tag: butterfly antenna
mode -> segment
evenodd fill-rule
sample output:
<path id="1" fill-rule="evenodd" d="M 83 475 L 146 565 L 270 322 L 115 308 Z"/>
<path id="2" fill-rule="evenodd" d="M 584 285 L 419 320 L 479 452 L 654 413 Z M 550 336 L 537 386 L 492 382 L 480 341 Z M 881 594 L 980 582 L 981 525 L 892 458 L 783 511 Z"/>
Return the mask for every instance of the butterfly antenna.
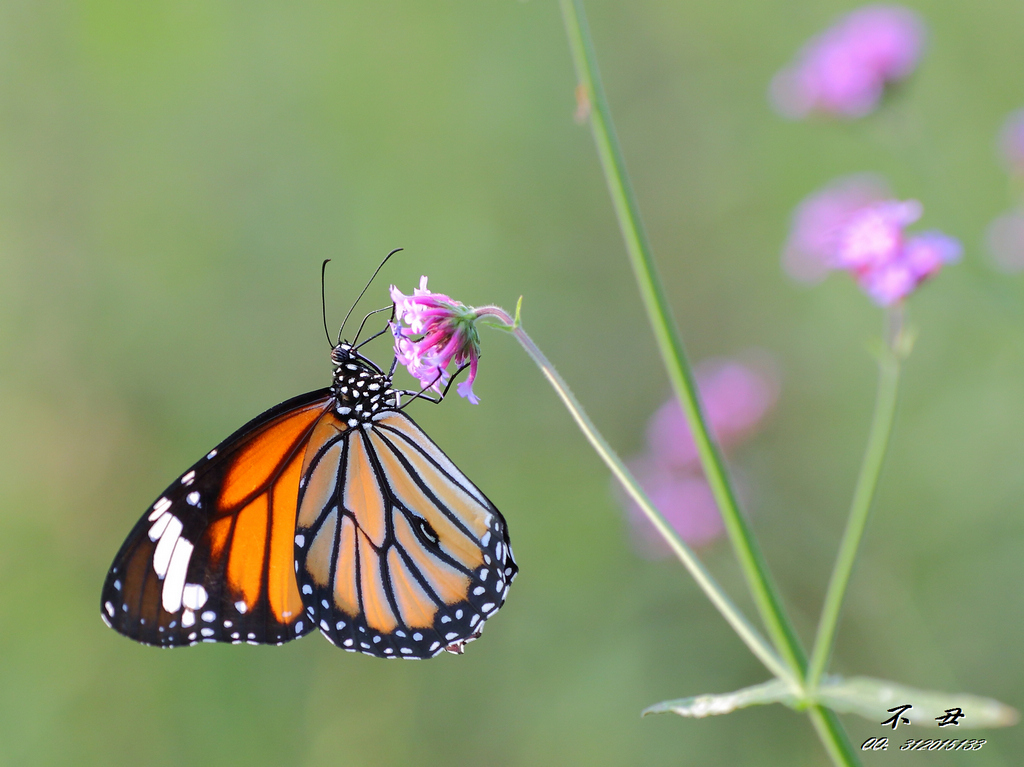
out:
<path id="1" fill-rule="evenodd" d="M 324 329 L 329 343 L 333 348 L 334 344 L 331 339 L 331 335 L 328 328 L 326 316 L 325 289 L 325 273 L 327 264 L 332 260 L 330 259 L 325 259 L 322 264 L 321 285 L 322 309 Z"/>
<path id="2" fill-rule="evenodd" d="M 403 248 L 396 248 L 389 253 L 384 258 L 358 296 L 350 308 L 344 319 L 338 334 L 338 343 L 340 344 L 343 331 L 346 323 L 355 308 L 377 275 L 390 258 L 397 253 L 403 250 Z"/>

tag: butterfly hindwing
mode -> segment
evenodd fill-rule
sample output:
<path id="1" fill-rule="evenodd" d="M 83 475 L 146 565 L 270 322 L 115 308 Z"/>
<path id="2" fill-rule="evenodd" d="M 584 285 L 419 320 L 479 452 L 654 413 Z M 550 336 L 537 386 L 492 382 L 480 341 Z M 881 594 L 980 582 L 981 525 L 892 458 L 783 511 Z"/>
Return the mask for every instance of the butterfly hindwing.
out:
<path id="1" fill-rule="evenodd" d="M 294 568 L 294 540 L 297 497 L 306 444 L 332 401 L 329 388 L 294 398 L 253 419 L 178 478 L 143 515 L 122 546 L 108 574 L 101 597 L 102 619 L 122 634 L 146 644 L 175 647 L 204 641 L 280 643 L 308 633 L 314 627 L 304 616 Z"/>
<path id="2" fill-rule="evenodd" d="M 502 605 L 516 570 L 503 517 L 484 495 L 403 412 L 388 409 L 354 428 L 331 413 L 320 419 L 311 438 L 303 466 L 295 542 L 297 576 L 307 613 L 330 641 L 340 647 L 382 657 L 430 658 L 447 648 L 459 652 L 464 644 L 478 637 L 486 620 Z"/>

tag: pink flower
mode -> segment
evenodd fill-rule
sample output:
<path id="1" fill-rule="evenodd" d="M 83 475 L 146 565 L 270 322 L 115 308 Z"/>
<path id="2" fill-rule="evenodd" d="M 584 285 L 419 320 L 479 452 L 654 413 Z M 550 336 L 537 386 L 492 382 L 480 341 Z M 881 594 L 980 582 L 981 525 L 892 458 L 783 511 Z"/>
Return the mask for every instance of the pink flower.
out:
<path id="1" fill-rule="evenodd" d="M 1004 272 L 1013 273 L 1024 271 L 1024 211 L 1016 210 L 1006 213 L 994 220 L 989 226 L 987 232 L 987 242 L 990 254 L 997 268 Z"/>
<path id="2" fill-rule="evenodd" d="M 885 189 L 883 181 L 872 176 L 852 176 L 837 181 L 803 201 L 794 215 L 794 224 L 783 255 L 783 266 L 792 275 L 805 282 L 818 281 L 829 270 L 843 269 L 849 272 L 868 295 L 879 305 L 888 306 L 906 298 L 923 282 L 940 271 L 943 265 L 959 260 L 962 248 L 957 240 L 934 230 L 907 237 L 904 230 L 920 218 L 924 209 L 917 200 L 877 199 Z"/>
<path id="3" fill-rule="evenodd" d="M 963 251 L 959 241 L 938 231 L 930 231 L 907 238 L 903 233 L 904 227 L 916 221 L 922 213 L 922 206 L 915 200 L 904 201 L 890 200 L 868 206 L 853 216 L 843 228 L 838 237 L 835 259 L 836 266 L 850 271 L 864 291 L 880 306 L 890 306 L 906 298 L 923 282 L 937 273 L 944 264 L 958 261 Z"/>
<path id="4" fill-rule="evenodd" d="M 1004 123 L 999 142 L 1002 155 L 1010 171 L 1017 175 L 1024 175 L 1024 108 L 1011 114 Z"/>
<path id="5" fill-rule="evenodd" d="M 480 349 L 479 339 L 475 323 L 479 315 L 475 310 L 442 294 L 433 293 L 427 289 L 427 277 L 423 276 L 412 296 L 403 295 L 393 284 L 390 289 L 395 308 L 396 322 L 391 325 L 395 338 L 395 355 L 399 362 L 406 366 L 411 375 L 419 380 L 423 388 L 432 389 L 439 393 L 451 376 L 447 369 L 452 362 L 458 367 L 469 363 L 470 373 L 466 380 L 458 384 L 457 392 L 474 404 L 479 404 L 479 399 L 471 389 L 476 376 Z"/>
<path id="6" fill-rule="evenodd" d="M 678 401 L 673 397 L 664 403 L 651 418 L 646 431 L 647 447 L 646 452 L 629 464 L 636 477 L 653 502 L 684 540 L 693 545 L 708 543 L 722 533 L 723 525 L 710 489 L 702 474 L 694 442 Z M 707 360 L 696 369 L 698 386 L 710 426 L 723 448 L 729 449 L 741 443 L 752 435 L 771 409 L 777 397 L 777 384 L 768 364 L 756 367 L 733 360 Z M 635 541 L 643 553 L 653 556 L 668 555 L 667 546 L 636 504 L 623 498 Z"/>
<path id="7" fill-rule="evenodd" d="M 797 120 L 815 112 L 846 118 L 862 117 L 874 110 L 883 93 L 885 85 L 905 78 L 914 70 L 920 55 L 925 35 L 923 23 L 915 13 L 899 5 L 868 5 L 849 13 L 827 30 L 807 43 L 794 63 L 778 73 L 772 81 L 770 93 L 774 106 L 784 116 Z"/>
<path id="8" fill-rule="evenodd" d="M 923 211 L 921 204 L 915 200 L 904 201 L 888 200 L 864 207 L 849 219 L 838 234 L 834 259 L 834 266 L 862 273 L 890 264 L 897 259 L 904 246 L 903 228 L 919 219 Z"/>
<path id="9" fill-rule="evenodd" d="M 789 237 L 783 251 L 783 267 L 791 277 L 801 282 L 814 283 L 822 281 L 834 265 L 838 236 L 850 218 L 865 207 L 892 196 L 884 179 L 872 174 L 857 174 L 839 178 L 801 202 L 795 211 Z"/>

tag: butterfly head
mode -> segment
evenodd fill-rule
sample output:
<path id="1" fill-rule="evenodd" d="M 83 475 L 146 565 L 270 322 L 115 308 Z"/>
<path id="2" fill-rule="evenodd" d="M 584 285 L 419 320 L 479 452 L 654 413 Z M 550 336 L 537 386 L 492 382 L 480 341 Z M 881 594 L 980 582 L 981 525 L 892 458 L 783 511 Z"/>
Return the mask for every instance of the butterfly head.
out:
<path id="1" fill-rule="evenodd" d="M 332 391 L 336 400 L 336 411 L 352 426 L 370 422 L 373 416 L 382 411 L 396 409 L 398 396 L 391 386 L 391 377 L 347 342 L 342 342 L 332 349 L 333 378 Z"/>

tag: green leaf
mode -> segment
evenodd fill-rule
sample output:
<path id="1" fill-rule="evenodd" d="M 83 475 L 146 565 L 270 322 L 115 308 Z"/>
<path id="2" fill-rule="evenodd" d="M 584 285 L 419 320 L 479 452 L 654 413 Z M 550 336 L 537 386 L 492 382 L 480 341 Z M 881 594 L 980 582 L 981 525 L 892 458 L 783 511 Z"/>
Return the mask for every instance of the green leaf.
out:
<path id="1" fill-rule="evenodd" d="M 782 703 L 791 707 L 797 707 L 798 701 L 791 688 L 778 679 L 725 694 L 707 694 L 662 702 L 651 706 L 642 711 L 642 716 L 659 713 L 675 713 L 682 716 L 698 718 L 729 713 L 735 710 L 749 706 L 773 703 Z"/>
<path id="2" fill-rule="evenodd" d="M 824 680 L 814 701 L 840 713 L 854 713 L 879 724 L 892 715 L 888 709 L 909 704 L 913 707 L 902 713 L 914 726 L 938 727 L 938 720 L 950 709 L 960 708 L 964 715 L 958 719 L 957 728 L 973 729 L 1011 726 L 1019 720 L 1019 714 L 1015 709 L 993 699 L 962 693 L 948 693 L 922 690 L 888 681 L 864 677 L 844 678 L 831 675 Z M 687 717 L 698 718 L 729 713 L 748 706 L 780 703 L 797 710 L 805 708 L 811 701 L 802 698 L 780 679 L 724 694 L 707 694 L 661 702 L 645 709 L 641 714 L 672 713 Z"/>
<path id="3" fill-rule="evenodd" d="M 844 678 L 836 676 L 826 678 L 820 688 L 817 697 L 820 703 L 840 713 L 853 713 L 878 723 L 891 716 L 888 709 L 911 703 L 912 707 L 903 714 L 913 725 L 938 727 L 938 719 L 949 709 L 960 708 L 965 715 L 958 720 L 957 728 L 989 728 L 1009 726 L 1017 722 L 1020 714 L 1014 709 L 996 700 L 964 693 L 948 693 L 918 689 L 893 682 L 865 677 Z"/>

